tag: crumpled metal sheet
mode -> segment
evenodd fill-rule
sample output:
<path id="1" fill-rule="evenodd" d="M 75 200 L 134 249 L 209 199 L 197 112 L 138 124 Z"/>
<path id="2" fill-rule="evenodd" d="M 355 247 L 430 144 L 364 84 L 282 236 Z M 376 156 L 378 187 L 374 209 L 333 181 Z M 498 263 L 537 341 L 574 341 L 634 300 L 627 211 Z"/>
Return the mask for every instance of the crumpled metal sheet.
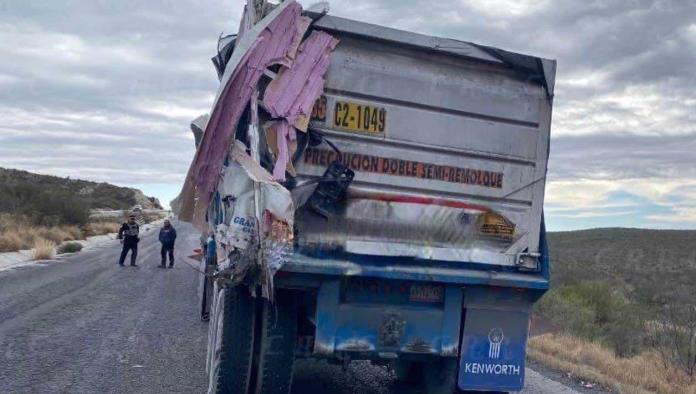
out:
<path id="1" fill-rule="evenodd" d="M 277 77 L 269 84 L 264 93 L 263 102 L 264 106 L 274 118 L 284 117 L 293 125 L 299 116 L 309 116 L 316 99 L 322 91 L 325 82 L 324 77 L 330 63 L 329 55 L 339 41 L 327 33 L 320 31 L 313 31 L 310 35 L 300 46 L 295 61 L 290 68 L 286 67 L 281 69 Z"/>
<path id="2" fill-rule="evenodd" d="M 246 9 L 231 53 L 225 53 L 226 63 L 210 117 L 203 122 L 199 119 L 191 126 L 201 140 L 190 168 L 180 198 L 179 218 L 215 235 L 219 268 L 232 275 L 226 281 L 232 284 L 244 283 L 253 287 L 260 286 L 264 297 L 273 298 L 273 276 L 287 260 L 293 248 L 295 206 L 290 192 L 276 181 L 285 177 L 285 170 L 293 172 L 291 158 L 297 129 L 306 132 L 314 101 L 322 93 L 331 52 L 339 41 L 324 32 L 316 31 L 303 41 L 312 19 L 301 15 L 301 6 L 292 0 L 262 9 Z M 267 138 L 277 162 L 273 176 L 247 153 L 247 147 L 240 141 L 233 142 L 236 133 L 248 125 L 238 125 L 250 103 L 249 129 L 259 126 L 256 109 L 261 77 L 269 67 L 278 64 L 282 66 L 275 78 L 265 89 L 263 106 L 270 112 L 273 121 L 266 124 Z"/>
<path id="3" fill-rule="evenodd" d="M 262 167 L 246 153 L 246 146 L 237 140 L 231 150 L 229 164 L 225 169 L 217 189 L 223 201 L 227 201 L 222 222 L 216 226 L 216 238 L 218 245 L 218 260 L 223 263 L 229 259 L 231 264 L 233 282 L 238 283 L 242 280 L 249 284 L 261 285 L 263 296 L 272 299 L 273 276 L 284 264 L 293 247 L 294 205 L 290 192 L 272 178 L 271 174 Z M 259 185 L 261 211 L 263 212 L 263 223 L 257 223 L 254 212 L 254 183 Z"/>
<path id="4" fill-rule="evenodd" d="M 204 226 L 206 212 L 223 166 L 223 160 L 240 118 L 265 69 L 272 64 L 289 64 L 294 55 L 291 51 L 294 40 L 299 31 L 297 26 L 300 19 L 301 6 L 292 0 L 282 3 L 260 22 L 244 34 L 230 60 L 223 76 L 210 119 L 200 145 L 188 172 L 182 192 L 181 209 L 179 216 L 182 220 L 192 222 L 200 229 Z"/>
<path id="5" fill-rule="evenodd" d="M 296 139 L 295 128 L 305 132 L 314 103 L 323 90 L 325 82 L 324 76 L 328 69 L 330 61 L 329 56 L 339 41 L 327 33 L 320 31 L 314 31 L 300 46 L 292 67 L 282 67 L 276 78 L 268 85 L 265 91 L 262 103 L 265 109 L 270 113 L 273 118 L 283 118 L 273 129 L 276 133 L 275 140 L 277 144 L 277 158 L 273 173 L 275 179 L 284 181 L 286 168 L 291 156 L 289 146 Z"/>
<path id="6" fill-rule="evenodd" d="M 204 132 L 210 118 L 209 114 L 203 114 L 191 121 L 190 127 L 193 134 L 194 134 L 195 146 L 198 147 L 203 137 Z"/>
<path id="7" fill-rule="evenodd" d="M 231 150 L 231 156 L 245 171 L 251 180 L 260 184 L 261 188 L 261 204 L 264 210 L 268 210 L 277 218 L 285 222 L 292 228 L 294 224 L 294 206 L 290 192 L 276 181 L 268 171 L 255 161 L 246 153 L 244 144 L 237 140 Z"/>

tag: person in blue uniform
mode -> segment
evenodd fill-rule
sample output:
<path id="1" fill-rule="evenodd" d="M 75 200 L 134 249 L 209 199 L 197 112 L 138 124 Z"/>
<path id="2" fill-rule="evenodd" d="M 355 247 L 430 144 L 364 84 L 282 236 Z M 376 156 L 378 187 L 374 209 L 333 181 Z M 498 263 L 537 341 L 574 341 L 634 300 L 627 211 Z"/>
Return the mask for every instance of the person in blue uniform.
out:
<path id="1" fill-rule="evenodd" d="M 139 225 L 137 224 L 135 215 L 130 214 L 127 222 L 123 223 L 118 233 L 118 238 L 121 242 L 123 246 L 119 260 L 119 265 L 124 266 L 125 259 L 129 251 L 131 252 L 130 263 L 131 266 L 137 266 L 136 262 L 138 250 L 139 234 Z"/>

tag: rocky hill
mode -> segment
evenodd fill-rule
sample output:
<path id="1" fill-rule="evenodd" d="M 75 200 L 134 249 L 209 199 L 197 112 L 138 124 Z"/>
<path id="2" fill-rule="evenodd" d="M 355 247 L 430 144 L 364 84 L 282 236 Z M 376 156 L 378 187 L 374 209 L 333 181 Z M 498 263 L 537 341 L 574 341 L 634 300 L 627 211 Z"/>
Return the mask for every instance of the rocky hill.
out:
<path id="1" fill-rule="evenodd" d="M 25 196 L 35 190 L 39 190 L 43 193 L 54 193 L 63 195 L 68 194 L 73 196 L 84 204 L 89 209 L 111 209 L 116 210 L 129 209 L 138 204 L 145 209 L 162 209 L 160 203 L 156 198 L 146 196 L 139 189 L 116 186 L 111 184 L 37 174 L 20 170 L 0 168 L 0 212 L 12 212 L 20 210 L 25 203 Z"/>

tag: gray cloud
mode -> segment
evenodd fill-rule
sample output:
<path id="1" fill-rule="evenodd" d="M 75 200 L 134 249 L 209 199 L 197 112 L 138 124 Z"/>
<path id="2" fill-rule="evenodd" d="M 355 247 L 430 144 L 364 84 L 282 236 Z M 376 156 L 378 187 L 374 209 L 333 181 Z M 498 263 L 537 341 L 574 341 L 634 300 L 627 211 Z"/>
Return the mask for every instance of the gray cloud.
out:
<path id="1" fill-rule="evenodd" d="M 67 1 L 35 0 L 20 1 L 0 0 L 0 162 L 1 166 L 122 183 L 180 183 L 193 153 L 187 121 L 210 108 L 218 83 L 209 59 L 215 52 L 217 35 L 236 31 L 242 0 L 165 0 L 147 1 L 125 0 Z M 562 185 L 569 180 L 585 179 L 593 181 L 671 178 L 696 183 L 696 110 L 696 0 L 665 1 L 619 0 L 610 1 L 538 0 L 461 0 L 453 2 L 352 0 L 332 2 L 332 14 L 379 24 L 495 46 L 558 60 L 550 180 Z"/>
<path id="2" fill-rule="evenodd" d="M 604 134 L 584 136 L 568 136 L 556 138 L 552 142 L 549 175 L 550 180 L 562 180 L 583 179 L 606 180 L 649 178 L 665 179 L 686 178 L 696 180 L 696 153 L 696 136 L 690 135 L 669 136 L 649 135 L 636 135 L 625 133 L 623 134 Z"/>

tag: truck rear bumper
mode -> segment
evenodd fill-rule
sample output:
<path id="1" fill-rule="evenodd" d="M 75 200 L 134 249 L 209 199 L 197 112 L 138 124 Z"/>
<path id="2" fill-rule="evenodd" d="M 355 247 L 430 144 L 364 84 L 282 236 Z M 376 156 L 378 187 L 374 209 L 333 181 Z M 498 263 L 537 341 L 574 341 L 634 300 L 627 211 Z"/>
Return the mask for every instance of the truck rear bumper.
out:
<path id="1" fill-rule="evenodd" d="M 320 356 L 328 356 L 338 352 L 353 353 L 353 357 L 368 358 L 381 357 L 392 358 L 402 354 L 421 355 L 435 355 L 455 358 L 458 354 L 462 305 L 462 292 L 460 288 L 452 286 L 442 288 L 442 300 L 433 304 L 419 304 L 398 302 L 361 302 L 355 299 L 349 301 L 351 289 L 347 289 L 336 280 L 324 282 L 319 290 L 317 302 L 316 325 L 316 334 L 314 346 L 314 354 Z M 382 299 L 390 298 L 394 299 L 403 298 L 398 292 L 399 284 L 394 284 L 395 291 L 390 295 L 380 295 Z"/>
<path id="2" fill-rule="evenodd" d="M 352 278 L 332 278 L 323 280 L 317 291 L 313 356 L 318 357 L 360 359 L 376 359 L 450 357 L 459 359 L 458 386 L 464 390 L 519 390 L 523 387 L 526 349 L 530 311 L 542 291 L 521 291 L 517 289 L 482 286 L 465 286 L 432 282 L 425 284 L 421 282 Z M 413 288 L 433 290 L 414 293 Z M 427 299 L 414 301 L 414 295 Z"/>
<path id="3" fill-rule="evenodd" d="M 313 257 L 295 253 L 284 265 L 282 270 L 286 272 L 347 277 L 361 276 L 386 279 L 419 281 L 461 285 L 477 285 L 520 288 L 542 290 L 547 290 L 549 285 L 548 280 L 540 274 L 495 271 L 458 267 L 454 264 L 443 265 L 437 266 L 435 262 L 393 258 L 389 259 L 379 259 L 372 256 L 360 256 L 361 261 L 354 261 L 346 259 Z M 465 266 L 471 264 L 459 264 Z"/>

